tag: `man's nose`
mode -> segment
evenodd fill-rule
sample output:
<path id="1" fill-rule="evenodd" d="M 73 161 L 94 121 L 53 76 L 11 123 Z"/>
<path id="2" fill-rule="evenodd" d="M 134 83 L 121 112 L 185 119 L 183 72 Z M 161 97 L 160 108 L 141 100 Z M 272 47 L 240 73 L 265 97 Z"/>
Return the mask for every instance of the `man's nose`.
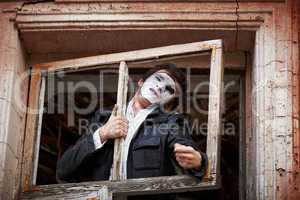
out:
<path id="1" fill-rule="evenodd" d="M 161 87 L 158 85 L 156 85 L 157 88 L 160 93 L 162 92 L 162 87 Z"/>
<path id="2" fill-rule="evenodd" d="M 162 91 L 162 89 L 160 85 L 156 85 L 157 90 L 161 93 Z"/>

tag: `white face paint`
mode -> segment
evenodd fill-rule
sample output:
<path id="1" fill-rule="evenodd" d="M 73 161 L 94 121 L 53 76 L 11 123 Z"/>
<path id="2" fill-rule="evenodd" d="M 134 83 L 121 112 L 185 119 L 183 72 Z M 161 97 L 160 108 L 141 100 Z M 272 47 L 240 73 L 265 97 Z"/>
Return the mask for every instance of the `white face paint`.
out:
<path id="1" fill-rule="evenodd" d="M 175 95 L 175 91 L 176 85 L 175 87 L 175 82 L 167 73 L 161 72 L 156 72 L 146 79 L 141 88 L 141 96 L 143 97 L 153 104 L 156 103 L 165 103 L 172 99 Z"/>

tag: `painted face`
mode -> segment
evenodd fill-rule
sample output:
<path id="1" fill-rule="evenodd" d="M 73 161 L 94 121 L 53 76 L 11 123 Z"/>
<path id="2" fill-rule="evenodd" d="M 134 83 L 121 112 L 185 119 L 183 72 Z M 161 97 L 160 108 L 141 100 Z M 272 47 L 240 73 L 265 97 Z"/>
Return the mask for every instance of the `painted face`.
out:
<path id="1" fill-rule="evenodd" d="M 161 72 L 156 72 L 146 79 L 141 88 L 141 95 L 151 103 L 153 104 L 156 103 L 165 103 L 172 99 L 175 95 L 175 91 L 176 85 L 175 87 L 175 82 L 167 73 Z"/>

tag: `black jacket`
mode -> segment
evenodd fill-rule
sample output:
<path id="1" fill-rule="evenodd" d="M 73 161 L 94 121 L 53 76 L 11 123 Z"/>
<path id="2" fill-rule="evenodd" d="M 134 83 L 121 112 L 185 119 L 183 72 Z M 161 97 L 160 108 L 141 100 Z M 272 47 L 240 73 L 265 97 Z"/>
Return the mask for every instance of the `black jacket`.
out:
<path id="1" fill-rule="evenodd" d="M 173 151 L 175 143 L 191 146 L 196 149 L 198 149 L 191 138 L 190 130 L 187 122 L 181 114 L 169 114 L 163 112 L 158 108 L 150 113 L 133 138 L 130 145 L 127 162 L 127 178 L 138 178 L 175 175 L 179 165 L 177 163 Z M 107 180 L 109 179 L 113 158 L 114 144 L 113 140 L 108 140 L 101 149 L 95 150 L 92 134 L 107 121 L 111 113 L 107 111 L 97 111 L 90 122 L 90 134 L 83 137 L 73 146 L 68 149 L 63 155 L 57 166 L 57 175 L 58 179 L 68 182 L 94 181 Z M 188 173 L 200 179 L 204 176 L 207 166 L 207 158 L 205 154 L 201 152 L 202 158 L 201 170 L 188 170 Z"/>

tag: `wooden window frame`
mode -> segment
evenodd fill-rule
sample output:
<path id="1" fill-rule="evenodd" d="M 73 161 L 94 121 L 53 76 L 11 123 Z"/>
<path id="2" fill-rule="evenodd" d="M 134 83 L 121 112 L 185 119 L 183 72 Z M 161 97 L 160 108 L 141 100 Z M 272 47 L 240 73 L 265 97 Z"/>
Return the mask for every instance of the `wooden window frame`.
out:
<path id="1" fill-rule="evenodd" d="M 223 80 L 224 73 L 223 60 L 223 49 L 222 40 L 211 40 L 209 41 L 197 42 L 146 49 L 112 54 L 88 57 L 41 64 L 34 66 L 31 74 L 28 107 L 32 109 L 38 109 L 38 113 L 27 113 L 23 159 L 22 174 L 22 184 L 24 197 L 45 197 L 45 194 L 57 197 L 59 189 L 64 190 L 64 197 L 70 196 L 74 198 L 84 195 L 94 194 L 98 197 L 100 196 L 106 199 L 112 199 L 112 195 L 122 197 L 129 195 L 138 195 L 164 193 L 173 193 L 189 191 L 195 191 L 211 189 L 215 189 L 220 187 L 220 140 L 222 132 L 222 118 Z M 107 68 L 107 65 L 115 66 L 121 63 L 136 63 L 172 57 L 201 53 L 207 51 L 211 51 L 211 56 L 209 98 L 208 119 L 207 147 L 206 151 L 209 161 L 207 173 L 201 182 L 187 175 L 134 179 L 123 180 L 119 181 L 106 181 L 71 184 L 65 184 L 42 186 L 35 186 L 36 175 L 37 171 L 39 144 L 43 112 L 43 107 L 45 92 L 45 76 L 49 73 L 56 73 L 62 71 L 67 72 L 101 68 Z M 40 193 L 33 189 L 33 186 L 39 188 Z M 87 186 L 84 191 L 77 189 Z"/>

